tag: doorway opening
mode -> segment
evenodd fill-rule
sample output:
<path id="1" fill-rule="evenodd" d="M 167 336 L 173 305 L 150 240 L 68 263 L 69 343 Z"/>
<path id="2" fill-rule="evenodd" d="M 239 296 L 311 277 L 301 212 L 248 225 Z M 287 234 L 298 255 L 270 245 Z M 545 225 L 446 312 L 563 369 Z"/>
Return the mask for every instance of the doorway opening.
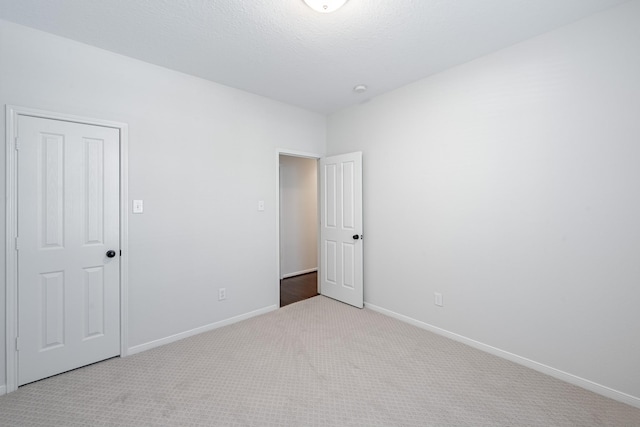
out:
<path id="1" fill-rule="evenodd" d="M 278 155 L 279 239 L 279 298 L 281 307 L 318 295 L 318 277 L 317 273 L 319 256 L 318 251 L 318 158 L 314 156 L 304 156 L 280 151 Z"/>

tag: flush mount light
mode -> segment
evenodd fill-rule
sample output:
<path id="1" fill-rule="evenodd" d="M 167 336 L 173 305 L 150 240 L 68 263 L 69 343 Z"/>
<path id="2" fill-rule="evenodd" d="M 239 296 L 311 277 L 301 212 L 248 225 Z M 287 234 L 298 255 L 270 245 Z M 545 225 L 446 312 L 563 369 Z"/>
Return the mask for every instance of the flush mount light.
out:
<path id="1" fill-rule="evenodd" d="M 328 13 L 333 12 L 343 6 L 348 0 L 304 0 L 305 3 L 311 8 L 319 12 L 324 13 Z"/>

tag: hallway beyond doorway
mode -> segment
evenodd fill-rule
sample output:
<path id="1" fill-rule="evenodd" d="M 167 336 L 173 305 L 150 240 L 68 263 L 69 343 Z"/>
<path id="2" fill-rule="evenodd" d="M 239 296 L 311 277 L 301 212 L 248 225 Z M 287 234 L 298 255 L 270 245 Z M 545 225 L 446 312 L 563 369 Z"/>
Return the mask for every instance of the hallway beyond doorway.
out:
<path id="1" fill-rule="evenodd" d="M 313 297 L 318 295 L 317 288 L 317 272 L 304 274 L 283 279 L 280 282 L 280 307 L 281 307 Z"/>

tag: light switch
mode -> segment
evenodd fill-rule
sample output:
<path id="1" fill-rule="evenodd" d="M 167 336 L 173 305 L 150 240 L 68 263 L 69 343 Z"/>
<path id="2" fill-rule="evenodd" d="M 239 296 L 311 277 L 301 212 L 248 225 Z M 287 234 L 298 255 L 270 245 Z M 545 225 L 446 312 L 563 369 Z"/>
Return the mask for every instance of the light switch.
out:
<path id="1" fill-rule="evenodd" d="M 258 211 L 264 211 L 265 209 L 265 202 L 261 200 L 262 201 L 258 201 Z"/>
<path id="2" fill-rule="evenodd" d="M 139 214 L 143 213 L 143 200 L 133 200 L 133 213 L 135 214 Z"/>

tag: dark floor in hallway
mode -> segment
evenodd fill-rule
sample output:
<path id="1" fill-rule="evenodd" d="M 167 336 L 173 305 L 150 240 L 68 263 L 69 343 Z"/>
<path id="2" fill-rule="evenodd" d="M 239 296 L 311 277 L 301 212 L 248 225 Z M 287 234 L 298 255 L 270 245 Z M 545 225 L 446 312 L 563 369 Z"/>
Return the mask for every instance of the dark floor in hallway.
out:
<path id="1" fill-rule="evenodd" d="M 317 272 L 313 272 L 280 280 L 280 306 L 283 307 L 290 304 L 310 298 L 317 295 Z"/>

